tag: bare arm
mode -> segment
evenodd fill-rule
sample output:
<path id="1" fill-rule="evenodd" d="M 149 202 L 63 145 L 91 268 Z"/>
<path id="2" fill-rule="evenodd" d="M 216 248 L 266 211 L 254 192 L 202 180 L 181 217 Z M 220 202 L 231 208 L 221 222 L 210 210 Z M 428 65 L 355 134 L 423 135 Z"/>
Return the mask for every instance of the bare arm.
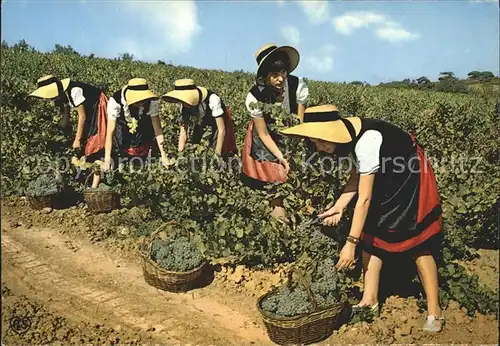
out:
<path id="1" fill-rule="evenodd" d="M 336 208 L 344 209 L 351 201 L 357 193 L 358 188 L 359 176 L 356 171 L 356 167 L 353 167 L 351 170 L 349 179 L 345 186 L 341 195 L 335 204 Z"/>
<path id="2" fill-rule="evenodd" d="M 165 151 L 163 147 L 164 138 L 160 120 L 159 116 L 154 116 L 151 118 L 155 135 L 160 152 L 162 156 L 165 155 Z"/>
<path id="3" fill-rule="evenodd" d="M 220 117 L 216 118 L 216 121 L 218 132 L 216 147 L 216 153 L 220 155 L 221 154 L 224 142 L 226 131 L 225 125 L 223 117 Z"/>
<path id="4" fill-rule="evenodd" d="M 328 225 L 337 225 L 343 215 L 343 211 L 357 193 L 358 187 L 359 176 L 356 171 L 356 167 L 353 167 L 351 170 L 349 179 L 345 186 L 341 195 L 334 205 L 326 211 L 320 214 L 319 213 L 319 217 L 325 218 L 325 223 Z"/>
<path id="5" fill-rule="evenodd" d="M 354 210 L 353 221 L 351 226 L 350 235 L 356 238 L 359 238 L 362 232 L 366 219 L 372 198 L 372 194 L 373 186 L 375 178 L 375 174 L 369 174 L 360 176 L 359 181 L 359 185 L 358 190 L 359 194 L 357 202 Z"/>
<path id="6" fill-rule="evenodd" d="M 188 126 L 185 124 L 181 124 L 180 127 L 179 139 L 178 144 L 178 151 L 181 152 L 184 150 L 186 142 L 187 142 L 187 136 Z"/>
<path id="7" fill-rule="evenodd" d="M 303 122 L 305 110 L 306 108 L 306 106 L 302 104 L 298 104 L 298 116 L 300 120 L 301 124 Z"/>
<path id="8" fill-rule="evenodd" d="M 114 133 L 116 128 L 116 119 L 112 119 L 108 118 L 107 125 L 106 137 L 105 146 L 105 162 L 110 162 L 111 160 L 111 155 L 113 140 Z"/>
<path id="9" fill-rule="evenodd" d="M 78 117 L 78 122 L 77 131 L 75 137 L 75 141 L 76 141 L 80 142 L 83 135 L 84 126 L 86 117 L 85 110 L 83 104 L 82 104 L 77 107 Z"/>
<path id="10" fill-rule="evenodd" d="M 260 139 L 261 139 L 264 144 L 269 151 L 278 158 L 283 158 L 283 155 L 272 138 L 269 133 L 264 119 L 262 118 L 254 118 L 254 126 L 255 126 Z"/>

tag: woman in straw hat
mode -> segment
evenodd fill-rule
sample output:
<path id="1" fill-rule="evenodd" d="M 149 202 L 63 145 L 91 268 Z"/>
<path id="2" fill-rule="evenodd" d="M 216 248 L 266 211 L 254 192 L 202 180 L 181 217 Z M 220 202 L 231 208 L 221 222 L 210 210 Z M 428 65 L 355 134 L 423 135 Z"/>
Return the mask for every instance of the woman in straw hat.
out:
<path id="1" fill-rule="evenodd" d="M 216 153 L 224 157 L 234 155 L 237 151 L 234 129 L 229 110 L 219 96 L 214 92 L 204 87 L 196 86 L 192 79 L 180 79 L 175 81 L 173 90 L 162 96 L 165 102 L 180 103 L 180 131 L 178 145 L 178 151 L 182 152 L 188 139 L 188 133 L 190 125 L 193 125 L 192 134 L 190 141 L 195 144 L 199 144 L 207 127 L 211 127 L 211 132 L 209 140 L 210 145 L 214 148 Z"/>
<path id="2" fill-rule="evenodd" d="M 243 167 L 243 180 L 253 188 L 262 189 L 265 183 L 281 183 L 286 181 L 289 169 L 289 165 L 282 151 L 284 149 L 280 141 L 279 135 L 270 129 L 269 124 L 275 122 L 269 115 L 257 106 L 258 102 L 266 104 L 280 104 L 289 113 L 297 114 L 302 119 L 309 95 L 307 85 L 303 78 L 299 78 L 290 74 L 295 70 L 299 62 L 299 53 L 295 48 L 287 46 L 279 47 L 273 44 L 269 44 L 260 48 L 255 56 L 258 65 L 256 83 L 247 94 L 246 101 L 246 106 L 252 118 L 249 124 L 245 140 L 242 159 Z M 286 214 L 280 199 L 276 199 L 270 202 L 274 208 L 272 216 L 286 219 Z"/>
<path id="3" fill-rule="evenodd" d="M 354 309 L 368 305 L 378 315 L 378 290 L 380 273 L 383 261 L 393 261 L 408 255 L 414 259 L 427 297 L 427 310 L 428 314 L 423 327 L 425 331 L 434 332 L 440 331 L 444 322 L 438 300 L 438 280 L 436 258 L 438 258 L 443 234 L 442 227 L 441 206 L 436 179 L 430 164 L 414 135 L 382 120 L 370 119 L 361 119 L 357 117 L 340 118 L 335 106 L 325 105 L 307 109 L 303 123 L 280 132 L 286 135 L 294 135 L 306 138 L 313 142 L 318 150 L 341 157 L 352 155 L 356 163 L 342 194 L 331 208 L 319 215 L 327 225 L 336 225 L 340 220 L 346 207 L 355 196 L 357 196 L 351 228 L 346 243 L 341 252 L 337 267 L 345 268 L 354 263 L 355 248 L 358 243 L 361 247 L 364 271 L 364 291 L 362 300 Z"/>
<path id="4" fill-rule="evenodd" d="M 78 114 L 78 123 L 74 141 L 72 145 L 73 149 L 82 149 L 87 162 L 93 162 L 102 157 L 104 153 L 107 120 L 106 122 L 107 96 L 98 88 L 89 84 L 72 80 L 68 78 L 60 80 L 52 75 L 46 75 L 37 80 L 37 89 L 28 96 L 53 101 L 61 110 L 62 118 L 60 124 L 64 127 L 68 125 L 70 114 L 70 109 L 76 109 Z M 93 177 L 92 187 L 95 188 L 99 185 L 100 179 L 99 173 L 95 173 Z"/>
<path id="5" fill-rule="evenodd" d="M 155 138 L 161 155 L 162 164 L 168 167 L 168 159 L 163 146 L 164 138 L 159 116 L 159 98 L 154 92 L 150 90 L 146 80 L 142 78 L 132 78 L 126 85 L 116 92 L 110 97 L 107 110 L 108 118 L 108 129 L 106 139 L 105 158 L 103 168 L 109 170 L 111 163 L 112 152 L 113 146 L 115 146 L 119 156 L 129 159 L 138 158 L 143 159 L 147 157 L 152 149 Z"/>

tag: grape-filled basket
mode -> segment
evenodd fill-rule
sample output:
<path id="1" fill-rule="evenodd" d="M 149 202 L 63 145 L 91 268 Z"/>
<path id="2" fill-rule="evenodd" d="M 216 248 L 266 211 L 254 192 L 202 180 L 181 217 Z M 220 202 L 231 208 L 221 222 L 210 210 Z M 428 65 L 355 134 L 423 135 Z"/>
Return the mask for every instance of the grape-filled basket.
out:
<path id="1" fill-rule="evenodd" d="M 309 311 L 295 316 L 289 317 L 280 316 L 270 313 L 262 308 L 262 303 L 270 296 L 278 291 L 280 287 L 276 287 L 259 298 L 257 302 L 257 308 L 261 315 L 269 336 L 272 341 L 280 345 L 305 345 L 315 343 L 328 338 L 339 325 L 340 320 L 347 303 L 347 297 L 345 293 L 341 293 L 338 301 L 325 307 L 319 307 L 305 275 L 300 272 L 296 269 L 292 269 L 288 275 L 287 287 L 291 287 L 294 274 L 299 278 L 298 282 L 305 290 L 311 304 Z"/>
<path id="2" fill-rule="evenodd" d="M 63 190 L 63 182 L 60 176 L 49 176 L 48 174 L 44 174 L 39 176 L 35 179 L 30 182 L 26 190 L 26 197 L 28 204 L 32 209 L 39 210 L 48 207 L 54 207 L 61 194 Z"/>
<path id="3" fill-rule="evenodd" d="M 208 263 L 205 258 L 198 258 L 195 268 L 190 268 L 186 270 L 170 270 L 163 267 L 156 261 L 152 258 L 154 245 L 156 240 L 164 240 L 166 245 L 171 244 L 176 240 L 171 237 L 165 236 L 167 230 L 177 229 L 187 236 L 187 241 L 191 242 L 190 233 L 182 224 L 172 220 L 163 224 L 148 237 L 146 237 L 139 248 L 139 252 L 142 260 L 143 275 L 146 282 L 150 285 L 159 289 L 172 292 L 184 292 L 194 288 L 199 284 Z"/>
<path id="4" fill-rule="evenodd" d="M 107 174 L 106 177 L 107 183 L 112 182 L 109 185 L 105 183 L 101 182 L 98 188 L 91 188 L 84 190 L 83 194 L 84 198 L 89 210 L 94 213 L 105 213 L 120 208 L 120 195 L 113 184 L 114 179 L 112 174 Z M 88 178 L 93 175 L 90 173 L 85 182 L 85 186 L 87 186 Z"/>
<path id="5" fill-rule="evenodd" d="M 102 213 L 109 212 L 120 207 L 120 195 L 116 192 L 112 190 L 94 189 L 88 189 L 83 192 L 85 201 L 90 211 L 94 213 Z"/>

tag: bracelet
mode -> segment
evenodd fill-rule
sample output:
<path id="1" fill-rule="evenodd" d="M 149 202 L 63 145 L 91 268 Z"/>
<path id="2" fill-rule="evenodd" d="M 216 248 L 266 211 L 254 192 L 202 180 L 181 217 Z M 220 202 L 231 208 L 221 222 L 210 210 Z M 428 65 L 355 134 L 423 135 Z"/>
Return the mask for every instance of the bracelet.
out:
<path id="1" fill-rule="evenodd" d="M 347 237 L 347 241 L 352 243 L 355 244 L 359 243 L 360 241 L 360 239 L 350 235 Z"/>

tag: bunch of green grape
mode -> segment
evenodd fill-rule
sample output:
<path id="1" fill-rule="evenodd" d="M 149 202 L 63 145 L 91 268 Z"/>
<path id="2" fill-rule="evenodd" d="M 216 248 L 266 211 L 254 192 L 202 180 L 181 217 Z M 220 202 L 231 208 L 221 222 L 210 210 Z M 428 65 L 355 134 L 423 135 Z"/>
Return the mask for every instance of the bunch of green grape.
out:
<path id="1" fill-rule="evenodd" d="M 168 242 L 160 239 L 155 239 L 152 245 L 151 258 L 161 267 L 167 270 L 183 272 L 197 268 L 203 263 L 204 258 L 195 245 L 191 243 L 187 237 L 182 236 Z"/>

